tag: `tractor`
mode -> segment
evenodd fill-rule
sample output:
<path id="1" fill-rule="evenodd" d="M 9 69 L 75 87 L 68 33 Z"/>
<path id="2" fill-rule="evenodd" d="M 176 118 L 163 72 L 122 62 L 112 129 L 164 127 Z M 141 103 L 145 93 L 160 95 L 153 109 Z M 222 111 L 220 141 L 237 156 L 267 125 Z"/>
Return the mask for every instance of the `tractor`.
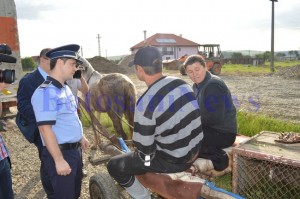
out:
<path id="1" fill-rule="evenodd" d="M 211 73 L 215 75 L 219 75 L 221 73 L 221 69 L 223 64 L 223 56 L 220 49 L 220 45 L 218 44 L 203 44 L 199 46 L 199 55 L 203 56 L 204 60 L 205 59 L 207 70 L 211 72 Z M 180 71 L 180 72 L 182 75 L 186 75 L 186 72 L 182 65 L 185 60 L 188 56 L 186 55 L 182 57 L 178 60 L 181 62 Z"/>

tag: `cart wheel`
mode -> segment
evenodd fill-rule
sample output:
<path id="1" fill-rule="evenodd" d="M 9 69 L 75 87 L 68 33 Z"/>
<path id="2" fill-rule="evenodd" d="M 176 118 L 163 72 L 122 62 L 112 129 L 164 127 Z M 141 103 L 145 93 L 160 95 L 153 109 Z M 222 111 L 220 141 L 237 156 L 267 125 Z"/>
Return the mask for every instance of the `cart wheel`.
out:
<path id="1" fill-rule="evenodd" d="M 120 198 L 119 192 L 114 181 L 110 176 L 109 174 L 105 173 L 99 173 L 94 175 L 90 178 L 89 185 L 90 198 L 93 199 L 115 199 Z"/>
<path id="2" fill-rule="evenodd" d="M 221 72 L 221 65 L 219 63 L 215 63 L 211 69 L 210 69 L 212 74 L 217 75 L 219 75 Z"/>

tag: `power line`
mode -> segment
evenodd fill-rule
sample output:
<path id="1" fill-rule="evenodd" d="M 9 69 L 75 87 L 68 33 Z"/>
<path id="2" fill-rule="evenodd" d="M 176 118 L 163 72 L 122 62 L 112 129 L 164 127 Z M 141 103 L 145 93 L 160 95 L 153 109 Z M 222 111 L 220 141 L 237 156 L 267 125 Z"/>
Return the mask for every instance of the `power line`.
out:
<path id="1" fill-rule="evenodd" d="M 275 71 L 274 66 L 274 2 L 277 2 L 277 0 L 269 0 L 272 1 L 272 10 L 271 25 L 271 60 L 270 69 L 273 73 Z"/>
<path id="2" fill-rule="evenodd" d="M 100 40 L 101 38 L 99 34 L 97 35 L 98 43 L 98 55 L 101 56 L 101 51 Z"/>

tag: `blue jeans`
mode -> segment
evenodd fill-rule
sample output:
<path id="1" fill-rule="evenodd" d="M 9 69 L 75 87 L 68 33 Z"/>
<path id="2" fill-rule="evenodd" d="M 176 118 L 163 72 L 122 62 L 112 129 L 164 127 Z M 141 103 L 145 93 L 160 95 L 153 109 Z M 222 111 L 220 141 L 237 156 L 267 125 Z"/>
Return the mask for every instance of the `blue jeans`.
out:
<path id="1" fill-rule="evenodd" d="M 13 194 L 12 185 L 12 181 L 10 169 L 10 164 L 8 160 L 8 158 L 6 158 L 0 161 L 0 199 L 12 199 L 14 198 Z"/>

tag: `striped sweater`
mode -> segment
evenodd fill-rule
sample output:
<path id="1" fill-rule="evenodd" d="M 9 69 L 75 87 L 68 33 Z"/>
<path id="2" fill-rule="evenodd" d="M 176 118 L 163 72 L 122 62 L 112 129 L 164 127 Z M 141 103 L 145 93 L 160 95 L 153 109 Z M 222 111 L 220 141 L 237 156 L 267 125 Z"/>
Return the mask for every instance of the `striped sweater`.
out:
<path id="1" fill-rule="evenodd" d="M 150 86 L 146 92 L 141 96 L 137 102 L 135 110 L 133 141 L 138 151 L 143 155 L 152 155 L 158 156 L 171 163 L 186 163 L 199 151 L 199 144 L 203 137 L 199 107 L 193 91 L 187 83 L 180 79 L 173 77 L 162 77 Z"/>

